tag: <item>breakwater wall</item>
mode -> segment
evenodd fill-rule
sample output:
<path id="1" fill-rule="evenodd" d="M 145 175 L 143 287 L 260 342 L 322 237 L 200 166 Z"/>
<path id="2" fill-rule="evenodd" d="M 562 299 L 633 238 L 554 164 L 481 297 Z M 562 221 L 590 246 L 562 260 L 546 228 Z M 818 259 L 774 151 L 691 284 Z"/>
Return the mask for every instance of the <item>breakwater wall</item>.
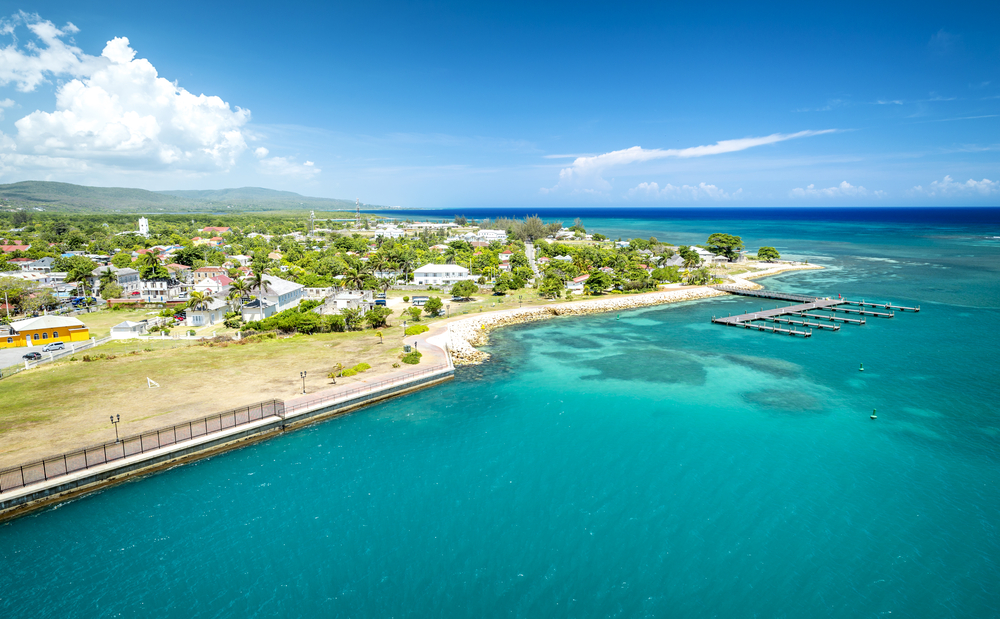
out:
<path id="1" fill-rule="evenodd" d="M 441 383 L 454 378 L 454 368 L 450 363 L 395 378 L 383 379 L 369 388 L 355 387 L 344 391 L 284 405 L 281 411 L 258 420 L 147 451 L 0 493 L 0 523 L 55 503 L 71 499 L 136 477 L 153 473 L 260 441 L 286 431 L 349 413 L 372 404 Z"/>
<path id="2" fill-rule="evenodd" d="M 620 311 L 726 295 L 729 293 L 706 287 L 684 288 L 624 296 L 609 296 L 578 301 L 500 311 L 467 318 L 450 323 L 447 343 L 455 365 L 470 365 L 479 364 L 489 359 L 490 355 L 476 348 L 488 344 L 489 332 L 500 327 L 544 320 L 556 317 Z M 789 271 L 822 268 L 814 265 L 777 265 L 767 270 L 733 276 L 733 287 L 748 289 L 759 289 L 763 286 L 749 280 Z"/>

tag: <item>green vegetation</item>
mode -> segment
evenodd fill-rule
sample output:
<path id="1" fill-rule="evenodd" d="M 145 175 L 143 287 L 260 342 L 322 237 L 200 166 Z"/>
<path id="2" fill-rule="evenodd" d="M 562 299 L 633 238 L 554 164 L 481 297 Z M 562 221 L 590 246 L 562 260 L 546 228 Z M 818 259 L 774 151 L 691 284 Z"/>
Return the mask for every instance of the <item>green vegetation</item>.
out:
<path id="1" fill-rule="evenodd" d="M 722 233 L 713 233 L 708 238 L 708 249 L 713 253 L 724 256 L 734 262 L 738 257 L 740 252 L 744 247 L 741 237 Z"/>
<path id="2" fill-rule="evenodd" d="M 135 213 L 197 211 L 256 211 L 295 210 L 354 211 L 354 201 L 306 197 L 295 193 L 259 188 L 246 188 L 199 191 L 187 191 L 183 190 L 154 192 L 140 189 L 109 187 L 93 187 L 46 181 L 26 181 L 0 186 L 0 198 L 15 206 L 20 205 L 67 212 L 131 212 Z"/>
<path id="3" fill-rule="evenodd" d="M 422 355 L 423 354 L 415 350 L 405 354 L 401 357 L 402 362 L 413 365 L 419 364 Z"/>
<path id="4" fill-rule="evenodd" d="M 776 248 L 768 246 L 758 248 L 757 259 L 761 261 L 772 262 L 780 259 L 780 255 Z"/>
<path id="5" fill-rule="evenodd" d="M 478 287 L 474 282 L 467 280 L 461 281 L 454 284 L 451 289 L 451 293 L 454 298 L 465 299 L 469 299 L 478 291 Z"/>
<path id="6" fill-rule="evenodd" d="M 418 335 L 425 332 L 429 331 L 429 327 L 425 325 L 411 325 L 406 328 L 405 333 L 406 336 Z"/>
<path id="7" fill-rule="evenodd" d="M 443 307 L 443 301 L 438 297 L 430 297 L 424 305 L 424 312 L 429 316 L 434 317 L 439 315 Z"/>

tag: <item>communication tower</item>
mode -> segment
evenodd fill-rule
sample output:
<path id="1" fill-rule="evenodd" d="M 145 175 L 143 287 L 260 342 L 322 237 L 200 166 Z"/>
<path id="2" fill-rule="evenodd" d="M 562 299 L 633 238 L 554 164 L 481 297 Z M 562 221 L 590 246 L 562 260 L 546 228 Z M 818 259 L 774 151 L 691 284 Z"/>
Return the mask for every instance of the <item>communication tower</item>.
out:
<path id="1" fill-rule="evenodd" d="M 359 199 L 356 199 L 356 227 L 360 227 L 361 223 L 361 221 L 360 206 Z"/>

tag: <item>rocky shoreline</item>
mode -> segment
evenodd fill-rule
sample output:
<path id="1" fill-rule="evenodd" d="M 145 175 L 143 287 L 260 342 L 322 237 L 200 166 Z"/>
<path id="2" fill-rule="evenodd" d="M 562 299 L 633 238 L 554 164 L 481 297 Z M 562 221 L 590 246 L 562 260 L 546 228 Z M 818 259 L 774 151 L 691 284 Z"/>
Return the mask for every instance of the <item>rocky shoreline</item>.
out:
<path id="1" fill-rule="evenodd" d="M 500 327 L 537 321 L 563 316 L 619 311 L 670 303 L 696 300 L 730 294 L 704 286 L 693 288 L 685 288 L 624 296 L 610 296 L 565 303 L 498 311 L 470 317 L 450 323 L 446 341 L 455 366 L 481 364 L 491 356 L 475 347 L 487 345 L 489 332 Z M 781 265 L 772 269 L 733 277 L 733 285 L 742 288 L 757 289 L 763 286 L 748 280 L 788 271 L 823 268 L 815 265 Z"/>

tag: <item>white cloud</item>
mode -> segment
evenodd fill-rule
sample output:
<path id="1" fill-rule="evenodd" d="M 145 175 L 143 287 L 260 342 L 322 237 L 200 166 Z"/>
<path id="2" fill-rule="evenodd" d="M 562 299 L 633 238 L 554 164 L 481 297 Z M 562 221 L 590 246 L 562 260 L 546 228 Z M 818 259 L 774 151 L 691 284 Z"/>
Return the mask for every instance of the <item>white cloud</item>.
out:
<path id="1" fill-rule="evenodd" d="M 56 88 L 55 112 L 36 111 L 14 122 L 18 134 L 9 138 L 0 156 L 3 167 L 86 169 L 100 168 L 204 172 L 230 169 L 247 147 L 244 125 L 250 120 L 250 111 L 232 107 L 218 96 L 196 95 L 160 76 L 148 59 L 138 59 L 127 38 L 117 37 L 107 43 L 100 57 L 92 57 L 62 40 L 77 29 L 70 24 L 60 29 L 34 15 L 21 13 L 0 27 L 0 32 L 12 34 L 21 22 L 38 38 L 18 49 L 16 41 L 0 51 L 0 85 L 14 83 L 19 90 L 31 91 L 48 78 L 73 78 Z"/>
<path id="2" fill-rule="evenodd" d="M 930 196 L 952 196 L 977 194 L 981 196 L 989 196 L 1000 192 L 1000 181 L 992 181 L 988 179 L 977 181 L 970 179 L 963 183 L 954 181 L 950 175 L 946 175 L 941 181 L 934 181 L 926 188 L 919 185 L 910 190 L 910 194 L 918 194 Z"/>
<path id="3" fill-rule="evenodd" d="M 264 159 L 269 153 L 268 149 L 264 147 L 259 147 L 254 151 L 254 155 L 259 159 Z"/>
<path id="4" fill-rule="evenodd" d="M 288 157 L 276 157 L 262 158 L 259 165 L 259 171 L 265 174 L 299 178 L 302 179 L 310 179 L 322 171 L 311 161 L 306 161 L 302 164 L 298 164 Z"/>
<path id="5" fill-rule="evenodd" d="M 741 151 L 758 146 L 777 143 L 788 140 L 834 132 L 834 129 L 818 131 L 802 131 L 791 134 L 773 134 L 768 136 L 744 138 L 720 141 L 715 144 L 678 149 L 644 149 L 638 146 L 593 156 L 578 157 L 571 166 L 560 171 L 558 184 L 551 188 L 542 188 L 542 194 L 564 189 L 576 192 L 606 191 L 612 186 L 602 177 L 602 173 L 610 168 L 635 163 L 667 158 L 692 158 Z"/>
<path id="6" fill-rule="evenodd" d="M 836 186 L 825 188 L 816 188 L 814 184 L 810 184 L 805 188 L 798 188 L 792 189 L 789 193 L 790 197 L 829 198 L 834 198 L 847 197 L 851 198 L 864 197 L 871 197 L 882 198 L 887 194 L 882 190 L 870 191 L 862 186 L 853 186 L 848 181 L 844 181 Z"/>
<path id="7" fill-rule="evenodd" d="M 645 200 L 697 201 L 706 200 L 720 201 L 738 199 L 742 197 L 742 188 L 733 193 L 729 193 L 715 185 L 707 184 L 702 182 L 695 186 L 688 185 L 676 186 L 668 183 L 661 188 L 656 182 L 643 182 L 628 191 L 626 196 L 630 199 Z"/>
<path id="8" fill-rule="evenodd" d="M 4 116 L 4 108 L 8 108 L 14 106 L 15 102 L 8 98 L 0 100 L 0 120 L 2 120 Z"/>
<path id="9" fill-rule="evenodd" d="M 31 92 L 39 85 L 47 81 L 47 77 L 67 75 L 77 77 L 89 75 L 95 69 L 98 59 L 83 53 L 79 48 L 65 42 L 63 38 L 80 31 L 70 22 L 60 30 L 50 21 L 43 20 L 36 14 L 30 14 L 22 11 L 6 20 L 0 20 L 0 36 L 11 36 L 12 42 L 8 45 L 0 48 L 0 87 L 13 83 L 20 92 Z M 22 24 L 32 32 L 42 45 L 29 42 L 23 50 L 17 47 L 16 28 Z"/>

